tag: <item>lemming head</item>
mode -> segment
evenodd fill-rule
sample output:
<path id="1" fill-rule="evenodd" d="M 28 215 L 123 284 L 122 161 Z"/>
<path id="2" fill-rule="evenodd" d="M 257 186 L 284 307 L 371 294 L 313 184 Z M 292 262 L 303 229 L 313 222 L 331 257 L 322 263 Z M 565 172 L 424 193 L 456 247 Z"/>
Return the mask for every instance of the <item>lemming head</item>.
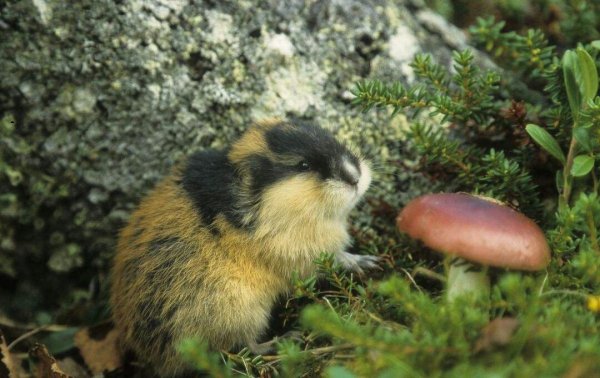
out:
<path id="1" fill-rule="evenodd" d="M 306 208 L 307 203 L 320 204 L 324 215 L 345 215 L 356 203 L 368 188 L 371 180 L 370 168 L 360 157 L 334 138 L 330 132 L 314 124 L 302 121 L 279 121 L 259 124 L 248 130 L 232 148 L 229 155 L 231 160 L 245 166 L 249 174 L 253 194 L 261 196 L 266 200 L 289 203 L 291 211 L 295 205 Z"/>

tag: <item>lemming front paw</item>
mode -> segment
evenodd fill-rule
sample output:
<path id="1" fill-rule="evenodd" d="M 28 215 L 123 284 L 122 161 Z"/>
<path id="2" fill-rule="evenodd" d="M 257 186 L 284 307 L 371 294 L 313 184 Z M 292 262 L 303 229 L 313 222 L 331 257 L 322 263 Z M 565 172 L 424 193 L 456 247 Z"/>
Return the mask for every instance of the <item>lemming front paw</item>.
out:
<path id="1" fill-rule="evenodd" d="M 343 251 L 336 255 L 336 262 L 340 264 L 344 268 L 355 272 L 359 274 L 364 274 L 364 270 L 375 269 L 381 269 L 380 265 L 382 262 L 382 258 L 378 256 L 368 255 L 361 255 L 353 254 Z"/>

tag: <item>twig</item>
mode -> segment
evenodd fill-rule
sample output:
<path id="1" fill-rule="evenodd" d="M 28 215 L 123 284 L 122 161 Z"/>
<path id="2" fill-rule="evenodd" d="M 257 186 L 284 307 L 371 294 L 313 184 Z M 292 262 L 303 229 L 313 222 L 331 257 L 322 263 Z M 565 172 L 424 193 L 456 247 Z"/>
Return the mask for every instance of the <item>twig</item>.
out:
<path id="1" fill-rule="evenodd" d="M 323 354 L 329 353 L 341 350 L 350 349 L 354 348 L 356 346 L 355 345 L 347 343 L 347 344 L 332 345 L 332 346 L 323 347 L 307 350 L 307 352 L 309 352 L 314 355 Z"/>
<path id="2" fill-rule="evenodd" d="M 0 315 L 0 325 L 11 328 L 17 328 L 25 330 L 31 330 L 36 329 L 40 326 L 33 324 L 25 324 L 16 322 L 10 319 Z M 54 324 L 50 324 L 45 326 L 45 330 L 51 332 L 57 332 L 62 331 L 70 327 L 69 326 L 63 325 Z"/>
<path id="3" fill-rule="evenodd" d="M 418 267 L 413 270 L 413 275 L 411 276 L 415 277 L 417 275 L 422 275 L 429 278 L 440 281 L 441 282 L 446 282 L 446 278 L 442 275 L 431 270 L 422 267 Z"/>
<path id="4" fill-rule="evenodd" d="M 406 269 L 402 268 L 401 267 L 402 272 L 403 272 L 407 275 L 409 279 L 417 289 L 418 291 L 422 293 L 422 291 L 421 289 L 416 282 L 413 277 Z"/>
<path id="5" fill-rule="evenodd" d="M 43 326 L 36 328 L 25 333 L 20 336 L 11 342 L 7 347 L 9 351 L 20 342 L 40 332 L 41 331 L 46 330 L 48 326 Z"/>

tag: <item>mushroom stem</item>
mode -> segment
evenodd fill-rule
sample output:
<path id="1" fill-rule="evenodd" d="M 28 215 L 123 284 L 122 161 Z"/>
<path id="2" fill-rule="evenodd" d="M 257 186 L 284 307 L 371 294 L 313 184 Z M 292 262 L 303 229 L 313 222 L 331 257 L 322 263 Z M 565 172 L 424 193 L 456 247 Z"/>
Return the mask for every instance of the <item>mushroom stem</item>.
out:
<path id="1" fill-rule="evenodd" d="M 449 303 L 458 297 L 467 294 L 471 294 L 485 298 L 490 296 L 490 282 L 487 273 L 487 268 L 474 265 L 461 258 L 451 258 L 448 265 L 446 296 Z"/>

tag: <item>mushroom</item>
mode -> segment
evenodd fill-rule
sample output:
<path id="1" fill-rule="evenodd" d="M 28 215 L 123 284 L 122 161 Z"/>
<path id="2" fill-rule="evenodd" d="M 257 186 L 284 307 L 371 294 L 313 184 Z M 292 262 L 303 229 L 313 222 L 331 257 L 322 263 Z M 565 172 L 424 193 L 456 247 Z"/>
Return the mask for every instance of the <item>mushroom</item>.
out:
<path id="1" fill-rule="evenodd" d="M 399 230 L 406 233 L 411 237 L 419 240 L 432 249 L 454 258 L 449 263 L 447 282 L 447 296 L 450 301 L 465 292 L 482 292 L 489 293 L 489 279 L 486 271 L 488 266 L 530 271 L 545 269 L 550 260 L 550 250 L 542 230 L 531 219 L 494 199 L 461 193 L 443 193 L 425 195 L 412 200 L 400 213 L 396 219 Z M 484 268 L 478 269 L 468 262 L 480 264 Z"/>

